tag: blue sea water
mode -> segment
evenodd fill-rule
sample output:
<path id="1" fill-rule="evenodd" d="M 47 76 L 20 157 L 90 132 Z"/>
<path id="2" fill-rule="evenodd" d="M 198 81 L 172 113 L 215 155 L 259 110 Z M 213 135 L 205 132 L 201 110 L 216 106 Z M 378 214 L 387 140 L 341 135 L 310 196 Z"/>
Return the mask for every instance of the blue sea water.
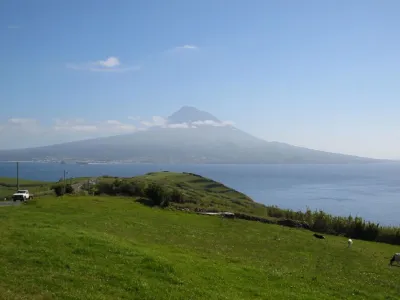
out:
<path id="1" fill-rule="evenodd" d="M 163 170 L 196 173 L 221 182 L 246 194 L 256 201 L 262 203 L 297 210 L 304 210 L 308 207 L 312 209 L 321 209 L 332 214 L 346 216 L 350 214 L 354 216 L 358 215 L 367 220 L 378 222 L 383 225 L 400 225 L 400 164 L 331 165 L 165 165 L 143 164 L 92 164 L 88 165 L 20 162 L 20 178 L 53 181 L 60 179 L 63 175 L 64 169 L 68 171 L 68 176 L 73 177 L 110 175 L 115 176 L 133 176 Z M 0 163 L 0 176 L 16 177 L 16 163 Z"/>

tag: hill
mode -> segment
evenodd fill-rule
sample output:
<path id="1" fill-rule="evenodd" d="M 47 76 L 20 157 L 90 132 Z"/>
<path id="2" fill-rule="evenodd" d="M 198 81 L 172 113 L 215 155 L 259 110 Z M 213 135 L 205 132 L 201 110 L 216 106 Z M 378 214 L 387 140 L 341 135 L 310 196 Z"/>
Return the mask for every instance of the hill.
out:
<path id="1" fill-rule="evenodd" d="M 397 280 L 400 268 L 387 268 L 389 257 L 398 249 L 389 245 L 355 240 L 353 248 L 347 249 L 346 238 L 330 236 L 325 240 L 317 240 L 307 231 L 241 220 L 230 220 L 146 207 L 129 198 L 90 196 L 81 197 L 72 196 L 62 198 L 44 197 L 19 207 L 5 207 L 0 209 L 0 238 L 2 242 L 0 249 L 0 299 L 124 299 L 319 299 L 398 299 L 399 288 Z"/>
<path id="2" fill-rule="evenodd" d="M 183 195 L 181 203 L 173 203 L 175 207 L 182 207 L 199 210 L 212 211 L 227 211 L 239 213 L 245 213 L 256 216 L 264 217 L 268 216 L 267 207 L 254 201 L 246 195 L 211 179 L 190 173 L 156 172 L 130 178 L 110 177 L 104 178 L 98 178 L 98 182 L 104 182 L 111 183 L 117 180 L 123 180 L 136 185 L 141 184 L 144 186 L 153 183 L 157 183 L 167 190 L 176 190 Z"/>
<path id="3" fill-rule="evenodd" d="M 255 137 L 227 123 L 222 122 L 217 118 L 210 114 L 192 107 L 183 107 L 169 117 L 165 123 L 147 129 L 130 134 L 65 143 L 43 147 L 24 149 L 0 151 L 0 161 L 25 160 L 50 160 L 105 161 L 144 162 L 155 163 L 230 163 L 234 164 L 283 163 L 366 163 L 379 161 L 377 160 L 347 155 L 331 153 L 303 148 L 276 142 L 269 142 Z"/>
<path id="4" fill-rule="evenodd" d="M 69 178 L 66 183 L 72 186 L 65 190 L 76 195 L 102 195 L 131 197 L 140 203 L 150 206 L 167 207 L 174 210 L 180 210 L 205 214 L 220 214 L 226 212 L 234 214 L 234 218 L 312 230 L 317 232 L 341 235 L 358 239 L 400 245 L 399 228 L 381 226 L 375 223 L 366 221 L 359 217 L 332 216 L 322 211 L 295 211 L 288 209 L 282 209 L 276 206 L 267 206 L 256 202 L 244 194 L 211 179 L 190 173 L 177 173 L 165 171 L 145 174 L 145 175 L 127 178 L 105 176 L 94 178 L 83 177 L 79 178 Z M 21 180 L 20 189 L 28 188 L 35 196 L 52 195 L 62 195 L 64 188 L 63 182 L 36 182 Z M 15 179 L 2 178 L 0 182 L 0 197 L 10 197 L 15 190 Z M 3 205 L 10 205 L 4 201 Z"/>

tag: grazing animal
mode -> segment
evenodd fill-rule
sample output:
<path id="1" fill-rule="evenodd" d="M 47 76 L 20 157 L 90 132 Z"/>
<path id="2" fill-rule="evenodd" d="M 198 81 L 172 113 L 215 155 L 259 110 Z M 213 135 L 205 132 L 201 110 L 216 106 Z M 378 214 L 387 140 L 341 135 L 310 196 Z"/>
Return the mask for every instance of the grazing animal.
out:
<path id="1" fill-rule="evenodd" d="M 399 264 L 400 262 L 400 253 L 395 253 L 391 259 L 389 265 L 392 266 L 395 261 Z"/>
<path id="2" fill-rule="evenodd" d="M 322 235 L 314 233 L 314 235 L 313 236 L 319 239 L 324 239 L 326 238 Z"/>
<path id="3" fill-rule="evenodd" d="M 350 248 L 351 247 L 353 243 L 352 239 L 348 239 L 348 248 Z"/>

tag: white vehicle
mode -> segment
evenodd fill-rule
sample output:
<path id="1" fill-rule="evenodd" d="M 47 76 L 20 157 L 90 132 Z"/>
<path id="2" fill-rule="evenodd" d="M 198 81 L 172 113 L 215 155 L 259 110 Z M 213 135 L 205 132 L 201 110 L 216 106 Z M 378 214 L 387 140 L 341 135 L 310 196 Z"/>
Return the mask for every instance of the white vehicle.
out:
<path id="1" fill-rule="evenodd" d="M 30 195 L 28 190 L 19 190 L 15 193 L 14 193 L 12 197 L 13 201 L 19 200 L 21 201 L 25 201 L 30 199 Z"/>

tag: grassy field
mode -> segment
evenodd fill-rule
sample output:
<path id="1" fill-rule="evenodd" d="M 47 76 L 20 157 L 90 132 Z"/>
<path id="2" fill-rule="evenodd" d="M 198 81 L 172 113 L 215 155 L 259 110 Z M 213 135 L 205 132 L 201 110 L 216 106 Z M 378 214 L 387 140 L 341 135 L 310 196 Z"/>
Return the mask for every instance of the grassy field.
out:
<path id="1" fill-rule="evenodd" d="M 20 189 L 27 189 L 32 193 L 38 193 L 46 191 L 50 189 L 51 183 L 47 182 L 28 180 L 20 179 L 19 181 L 19 185 Z M 16 187 L 17 185 L 16 178 L 14 178 L 0 177 L 0 199 L 3 199 L 5 197 L 9 197 L 14 193 L 16 192 Z"/>
<path id="2" fill-rule="evenodd" d="M 50 192 L 51 188 L 54 184 L 54 182 L 36 181 L 32 180 L 20 179 L 19 182 L 19 189 L 28 189 L 30 193 L 34 195 L 39 194 Z M 0 200 L 6 197 L 11 197 L 12 194 L 16 192 L 17 188 L 17 182 L 16 178 L 0 177 Z M 80 178 L 68 178 L 65 182 L 72 184 L 79 183 L 85 181 L 89 179 L 88 177 L 84 177 Z"/>
<path id="3" fill-rule="evenodd" d="M 400 267 L 387 267 L 390 256 L 399 249 L 394 246 L 355 240 L 353 248 L 347 249 L 346 238 L 330 236 L 325 240 L 318 240 L 308 231 L 242 220 L 232 220 L 148 207 L 135 202 L 134 198 L 78 196 L 67 196 L 62 198 L 44 197 L 33 201 L 25 205 L 0 208 L 0 299 L 306 299 L 399 299 L 400 291 L 399 281 Z"/>

